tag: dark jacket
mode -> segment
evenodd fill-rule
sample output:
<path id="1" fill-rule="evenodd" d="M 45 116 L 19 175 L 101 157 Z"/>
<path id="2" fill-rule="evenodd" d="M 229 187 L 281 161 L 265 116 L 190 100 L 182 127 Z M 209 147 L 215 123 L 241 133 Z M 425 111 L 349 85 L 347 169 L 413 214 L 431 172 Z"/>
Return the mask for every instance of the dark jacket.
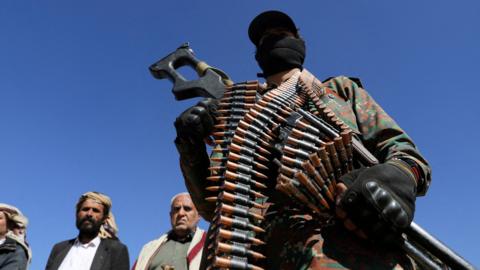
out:
<path id="1" fill-rule="evenodd" d="M 0 246 L 0 270 L 25 270 L 27 267 L 27 258 L 25 250 L 13 239 L 7 237 L 5 242 Z"/>
<path id="2" fill-rule="evenodd" d="M 106 239 L 102 239 L 95 255 L 90 270 L 129 270 L 129 256 L 127 247 L 118 240 Z M 69 240 L 58 243 L 54 246 L 51 252 L 45 270 L 57 270 L 73 245 L 76 239 Z"/>

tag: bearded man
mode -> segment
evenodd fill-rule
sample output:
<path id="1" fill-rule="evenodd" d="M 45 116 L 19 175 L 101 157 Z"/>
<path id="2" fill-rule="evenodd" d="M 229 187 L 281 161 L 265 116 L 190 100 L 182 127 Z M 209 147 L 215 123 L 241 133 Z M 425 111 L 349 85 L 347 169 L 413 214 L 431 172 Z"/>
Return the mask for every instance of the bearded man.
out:
<path id="1" fill-rule="evenodd" d="M 76 223 L 79 233 L 76 238 L 57 243 L 53 248 L 51 252 L 47 263 L 46 270 L 87 270 L 91 269 L 100 270 L 129 270 L 129 257 L 127 247 L 118 240 L 117 234 L 118 230 L 111 209 L 112 204 L 111 200 L 107 195 L 97 192 L 87 192 L 80 197 L 76 206 Z"/>

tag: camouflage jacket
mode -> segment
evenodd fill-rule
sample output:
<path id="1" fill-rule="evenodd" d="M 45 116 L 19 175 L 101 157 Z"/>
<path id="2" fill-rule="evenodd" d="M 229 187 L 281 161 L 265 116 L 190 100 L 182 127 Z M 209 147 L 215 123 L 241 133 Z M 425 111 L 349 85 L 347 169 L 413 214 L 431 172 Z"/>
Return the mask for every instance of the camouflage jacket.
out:
<path id="1" fill-rule="evenodd" d="M 314 221 L 311 216 L 301 213 L 294 213 L 281 207 L 272 207 L 267 211 L 264 226 L 268 229 L 265 237 L 267 244 L 263 251 L 267 256 L 266 269 L 318 269 L 341 268 L 392 269 L 399 265 L 405 269 L 411 268 L 411 263 L 404 255 L 394 251 L 385 250 L 361 241 L 338 225 L 326 226 Z M 322 100 L 344 123 L 348 125 L 369 151 L 373 153 L 381 163 L 394 158 L 406 160 L 415 165 L 417 169 L 417 190 L 419 195 L 425 194 L 430 182 L 431 171 L 427 162 L 421 155 L 411 139 L 362 87 L 358 80 L 341 76 L 329 79 L 322 83 L 315 79 L 313 85 Z M 214 204 L 205 201 L 205 188 L 207 184 L 205 178 L 209 176 L 208 163 L 205 159 L 206 154 L 205 150 L 197 149 L 194 159 L 180 152 L 181 156 L 181 168 L 184 175 L 187 188 L 190 192 L 200 214 L 207 220 L 211 220 L 214 208 Z"/>

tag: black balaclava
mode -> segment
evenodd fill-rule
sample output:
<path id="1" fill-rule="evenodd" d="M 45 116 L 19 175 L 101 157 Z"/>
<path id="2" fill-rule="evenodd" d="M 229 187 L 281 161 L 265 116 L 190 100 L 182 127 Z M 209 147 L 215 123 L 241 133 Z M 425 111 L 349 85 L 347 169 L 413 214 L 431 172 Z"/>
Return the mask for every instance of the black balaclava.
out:
<path id="1" fill-rule="evenodd" d="M 264 73 L 258 76 L 267 77 L 276 73 L 294 68 L 302 69 L 305 57 L 305 44 L 303 40 L 295 37 L 275 34 L 271 34 L 264 37 L 257 47 L 255 58 L 263 72 Z"/>

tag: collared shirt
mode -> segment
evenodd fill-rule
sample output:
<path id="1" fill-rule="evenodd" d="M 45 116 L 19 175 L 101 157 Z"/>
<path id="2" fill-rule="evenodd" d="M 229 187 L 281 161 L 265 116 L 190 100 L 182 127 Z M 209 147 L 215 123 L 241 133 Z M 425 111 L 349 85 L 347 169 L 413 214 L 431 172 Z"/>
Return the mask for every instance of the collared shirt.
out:
<path id="1" fill-rule="evenodd" d="M 6 238 L 2 238 L 1 240 L 0 238 L 0 245 L 2 245 L 6 240 Z"/>
<path id="2" fill-rule="evenodd" d="M 98 236 L 88 243 L 84 244 L 80 242 L 78 238 L 75 241 L 72 247 L 64 259 L 58 270 L 89 270 L 90 268 L 99 245 L 100 245 L 101 240 L 99 236 Z"/>

